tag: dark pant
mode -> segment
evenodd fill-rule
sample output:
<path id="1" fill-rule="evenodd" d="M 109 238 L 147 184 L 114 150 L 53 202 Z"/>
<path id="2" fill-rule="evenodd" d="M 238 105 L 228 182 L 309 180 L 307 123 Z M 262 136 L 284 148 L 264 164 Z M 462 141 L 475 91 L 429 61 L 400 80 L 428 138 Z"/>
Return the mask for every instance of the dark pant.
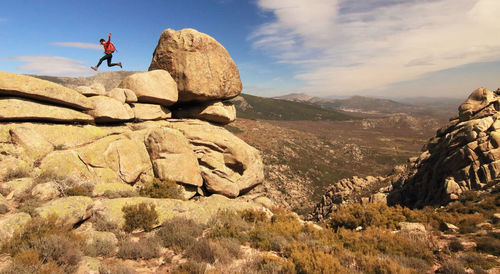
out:
<path id="1" fill-rule="evenodd" d="M 99 67 L 104 60 L 107 60 L 107 63 L 108 67 L 116 66 L 119 64 L 115 63 L 111 63 L 112 55 L 113 54 L 107 54 L 101 58 L 98 63 L 96 67 Z"/>

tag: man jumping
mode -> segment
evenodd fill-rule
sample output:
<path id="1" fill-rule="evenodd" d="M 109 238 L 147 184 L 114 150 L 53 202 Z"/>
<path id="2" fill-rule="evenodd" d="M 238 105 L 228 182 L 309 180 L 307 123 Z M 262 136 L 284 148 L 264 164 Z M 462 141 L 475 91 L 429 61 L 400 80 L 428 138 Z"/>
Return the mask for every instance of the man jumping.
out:
<path id="1" fill-rule="evenodd" d="M 106 43 L 104 39 L 100 39 L 100 44 L 104 46 L 105 55 L 101 58 L 96 66 L 90 67 L 94 70 L 97 71 L 99 67 L 104 60 L 107 60 L 107 63 L 108 67 L 116 66 L 120 66 L 120 68 L 122 68 L 122 64 L 121 62 L 115 63 L 111 63 L 112 55 L 112 54 L 115 50 L 114 44 L 110 42 L 111 37 L 111 33 L 109 33 L 108 36 L 108 40 Z"/>

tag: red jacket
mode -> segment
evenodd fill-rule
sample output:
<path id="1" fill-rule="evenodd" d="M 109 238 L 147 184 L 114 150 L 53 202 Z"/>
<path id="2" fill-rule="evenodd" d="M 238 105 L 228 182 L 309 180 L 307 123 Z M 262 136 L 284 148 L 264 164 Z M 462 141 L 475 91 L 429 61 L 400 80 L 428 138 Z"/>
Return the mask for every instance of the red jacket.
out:
<path id="1" fill-rule="evenodd" d="M 115 49 L 114 45 L 110 42 L 111 36 L 108 36 L 108 41 L 103 44 L 105 52 L 105 54 L 110 54 L 114 52 L 115 50 Z"/>

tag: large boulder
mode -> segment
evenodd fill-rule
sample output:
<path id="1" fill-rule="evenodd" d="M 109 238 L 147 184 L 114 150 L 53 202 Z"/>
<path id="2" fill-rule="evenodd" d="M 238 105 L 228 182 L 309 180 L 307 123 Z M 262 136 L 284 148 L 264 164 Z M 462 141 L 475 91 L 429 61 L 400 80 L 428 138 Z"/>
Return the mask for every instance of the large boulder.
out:
<path id="1" fill-rule="evenodd" d="M 29 98 L 70 107 L 81 110 L 88 110 L 93 108 L 92 102 L 87 98 L 78 92 L 55 83 L 28 76 L 24 75 L 0 71 L 0 95 L 9 95 Z"/>
<path id="2" fill-rule="evenodd" d="M 192 29 L 185 29 L 177 31 L 171 29 L 167 29 L 162 32 L 157 46 L 155 50 L 149 70 L 163 69 L 168 71 L 176 81 L 178 86 L 180 102 L 195 101 L 201 101 L 230 98 L 237 96 L 242 91 L 242 84 L 240 78 L 238 69 L 234 62 L 224 47 L 211 37 Z"/>
<path id="3" fill-rule="evenodd" d="M 182 106 L 175 110 L 174 114 L 178 118 L 194 118 L 211 122 L 222 124 L 228 124 L 232 122 L 236 119 L 236 111 L 235 107 L 233 103 L 229 101 L 216 101 L 214 102 L 208 102 L 200 104 L 192 105 L 188 105 Z"/>
<path id="4" fill-rule="evenodd" d="M 129 105 L 112 98 L 105 96 L 96 96 L 88 98 L 95 104 L 95 108 L 87 112 L 93 116 L 96 122 L 119 122 L 126 121 L 130 120 L 134 118 L 134 113 Z"/>
<path id="5" fill-rule="evenodd" d="M 157 104 L 169 106 L 178 101 L 178 96 L 177 85 L 168 72 L 160 69 L 147 72 L 133 74 L 124 79 L 118 87 L 133 90 L 137 97 L 138 102 Z"/>
<path id="6" fill-rule="evenodd" d="M 484 88 L 480 88 L 474 91 L 464 103 L 459 107 L 459 119 L 453 119 L 446 125 L 437 131 L 436 135 L 424 146 L 422 154 L 418 157 L 410 161 L 408 173 L 402 175 L 393 185 L 394 189 L 388 197 L 388 204 L 400 204 L 411 207 L 422 207 L 428 205 L 441 205 L 457 199 L 464 193 L 471 190 L 476 191 L 493 191 L 500 179 L 500 96 Z"/>
<path id="7" fill-rule="evenodd" d="M 200 174 L 200 168 L 195 154 L 189 142 L 180 131 L 167 128 L 154 128 L 148 135 L 145 140 L 146 145 L 149 152 L 155 175 L 162 180 L 172 180 L 183 184 L 197 186 L 202 186 L 203 180 Z"/>
<path id="8" fill-rule="evenodd" d="M 15 98 L 5 97 L 0 99 L 0 121 L 32 121 L 55 122 L 64 122 L 68 123 L 75 122 L 85 122 L 89 123 L 94 121 L 93 117 L 81 112 L 69 108 L 46 104 L 39 103 L 21 98 Z"/>

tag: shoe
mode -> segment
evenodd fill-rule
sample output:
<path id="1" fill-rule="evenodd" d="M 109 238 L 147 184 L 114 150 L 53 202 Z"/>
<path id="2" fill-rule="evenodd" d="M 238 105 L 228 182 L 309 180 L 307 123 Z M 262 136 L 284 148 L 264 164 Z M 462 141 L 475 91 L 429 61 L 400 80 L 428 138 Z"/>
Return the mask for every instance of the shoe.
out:
<path id="1" fill-rule="evenodd" d="M 119 61 L 118 66 L 120 66 L 121 69 L 122 67 L 122 63 L 120 62 Z"/>
<path id="2" fill-rule="evenodd" d="M 95 66 L 90 67 L 95 71 L 97 71 L 98 68 Z"/>

